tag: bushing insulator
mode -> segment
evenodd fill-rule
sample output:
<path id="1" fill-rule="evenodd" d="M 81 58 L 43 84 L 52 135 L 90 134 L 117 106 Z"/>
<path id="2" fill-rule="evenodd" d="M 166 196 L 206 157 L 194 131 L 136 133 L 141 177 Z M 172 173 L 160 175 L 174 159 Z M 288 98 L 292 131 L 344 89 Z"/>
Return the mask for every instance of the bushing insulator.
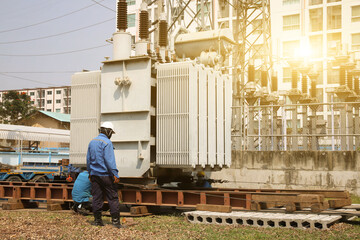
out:
<path id="1" fill-rule="evenodd" d="M 359 77 L 354 77 L 354 90 L 357 95 L 360 95 L 360 88 Z"/>
<path id="2" fill-rule="evenodd" d="M 272 92 L 276 92 L 278 89 L 278 80 L 277 76 L 272 76 L 271 79 L 271 90 Z"/>
<path id="3" fill-rule="evenodd" d="M 296 70 L 292 70 L 292 79 L 291 83 L 292 83 L 291 85 L 293 89 L 296 89 L 297 88 L 298 78 L 298 72 Z"/>
<path id="4" fill-rule="evenodd" d="M 345 85 L 346 85 L 346 70 L 345 66 L 340 66 L 339 73 L 339 82 L 340 86 Z"/>
<path id="5" fill-rule="evenodd" d="M 308 80 L 307 75 L 303 74 L 302 77 L 302 86 L 301 90 L 302 88 L 302 93 L 304 94 L 308 93 Z"/>
<path id="6" fill-rule="evenodd" d="M 261 71 L 261 86 L 263 87 L 267 87 L 268 85 L 267 71 Z"/>
<path id="7" fill-rule="evenodd" d="M 167 32 L 167 22 L 164 20 L 160 20 L 159 25 L 159 46 L 164 47 L 166 47 L 168 43 Z"/>
<path id="8" fill-rule="evenodd" d="M 347 76 L 347 85 L 350 90 L 353 90 L 353 75 L 351 71 L 348 71 Z"/>
<path id="9" fill-rule="evenodd" d="M 149 19 L 148 12 L 146 11 L 141 11 L 140 14 L 139 35 L 142 40 L 148 39 L 149 31 L 148 32 L 149 26 Z"/>
<path id="10" fill-rule="evenodd" d="M 315 98 L 317 94 L 316 93 L 316 80 L 312 80 L 311 83 L 311 87 L 310 94 L 312 98 Z"/>
<path id="11" fill-rule="evenodd" d="M 250 82 L 254 82 L 255 80 L 255 69 L 254 65 L 249 65 L 248 68 L 248 81 Z"/>
<path id="12" fill-rule="evenodd" d="M 127 28 L 127 4 L 126 0 L 119 0 L 117 6 L 117 29 L 120 30 L 126 30 Z"/>

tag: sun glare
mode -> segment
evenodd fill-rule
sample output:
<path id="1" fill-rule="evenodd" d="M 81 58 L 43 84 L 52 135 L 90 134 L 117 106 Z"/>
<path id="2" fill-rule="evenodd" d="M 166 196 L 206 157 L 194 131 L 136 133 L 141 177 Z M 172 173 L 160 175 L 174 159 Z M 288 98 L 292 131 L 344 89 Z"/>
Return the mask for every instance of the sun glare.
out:
<path id="1" fill-rule="evenodd" d="M 300 42 L 300 44 L 299 48 L 295 49 L 295 57 L 303 58 L 305 59 L 309 58 L 312 54 L 312 50 L 308 40 L 308 39 L 303 38 Z"/>

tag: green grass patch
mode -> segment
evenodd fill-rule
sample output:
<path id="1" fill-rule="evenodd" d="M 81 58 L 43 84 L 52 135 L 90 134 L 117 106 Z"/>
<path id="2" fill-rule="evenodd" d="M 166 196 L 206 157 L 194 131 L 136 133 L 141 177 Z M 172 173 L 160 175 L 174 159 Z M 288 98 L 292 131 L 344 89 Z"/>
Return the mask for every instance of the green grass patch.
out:
<path id="1" fill-rule="evenodd" d="M 360 196 L 352 195 L 351 194 L 351 199 L 353 204 L 360 204 Z"/>
<path id="2" fill-rule="evenodd" d="M 104 239 L 153 239 L 151 240 L 164 239 L 178 240 L 187 239 L 210 239 L 208 240 L 229 239 L 301 239 L 359 239 L 360 233 L 360 224 L 348 224 L 342 223 L 336 224 L 329 230 L 306 230 L 298 229 L 270 228 L 262 228 L 242 226 L 226 226 L 199 224 L 193 224 L 186 221 L 184 217 L 179 214 L 161 215 L 155 215 L 132 219 L 132 224 L 125 229 L 117 229 L 110 225 L 111 218 L 107 217 L 103 218 L 106 227 L 97 227 L 90 224 L 93 220 L 93 216 L 82 216 L 71 213 L 48 212 L 6 211 L 0 211 L 0 239 Z"/>

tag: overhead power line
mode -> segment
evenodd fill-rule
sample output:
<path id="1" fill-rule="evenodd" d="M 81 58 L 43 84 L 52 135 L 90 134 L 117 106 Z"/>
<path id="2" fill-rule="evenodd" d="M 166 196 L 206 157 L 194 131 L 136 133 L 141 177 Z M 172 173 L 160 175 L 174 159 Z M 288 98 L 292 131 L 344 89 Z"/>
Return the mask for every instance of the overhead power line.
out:
<path id="1" fill-rule="evenodd" d="M 90 5 L 89 5 L 85 7 L 79 9 L 63 15 L 61 15 L 57 17 L 46 20 L 36 23 L 28 25 L 21 27 L 10 29 L 0 31 L 0 33 L 4 33 L 19 30 L 24 29 L 30 27 L 31 27 L 42 24 L 55 20 L 62 18 L 81 11 L 88 8 L 93 6 L 97 4 L 95 3 Z M 101 0 L 100 2 L 104 1 L 105 0 Z"/>
<path id="2" fill-rule="evenodd" d="M 115 10 L 108 7 L 102 4 L 101 4 L 98 2 L 94 0 L 90 0 L 97 4 L 111 11 L 116 12 Z M 100 2 L 101 2 L 101 1 L 100 0 Z"/>
<path id="3" fill-rule="evenodd" d="M 85 51 L 90 50 L 107 46 L 112 45 L 110 44 L 104 44 L 106 45 L 102 45 L 88 48 L 76 50 L 68 51 L 64 52 L 52 53 L 40 54 L 36 54 L 22 55 L 24 54 L 19 55 L 5 54 L 0 54 L 0 56 L 13 57 L 35 57 L 48 56 L 61 55 L 68 54 L 72 53 Z"/>
<path id="4" fill-rule="evenodd" d="M 31 79 L 20 77 L 6 74 L 2 73 L 0 73 L 0 75 L 2 75 L 8 77 L 19 79 L 26 81 L 37 83 L 49 86 L 49 85 L 52 86 L 58 86 L 51 83 L 48 83 L 44 82 Z"/>
<path id="5" fill-rule="evenodd" d="M 0 42 L 0 44 L 11 44 L 23 42 L 26 42 L 38 40 L 45 39 L 49 38 L 63 35 L 78 31 L 92 27 L 108 22 L 113 20 L 116 18 L 112 18 L 101 22 L 90 25 L 80 28 L 72 30 L 65 32 L 60 33 L 46 36 L 36 38 L 21 40 L 5 42 Z"/>
<path id="6" fill-rule="evenodd" d="M 72 71 L 30 71 L 32 72 L 26 71 L 12 71 L 0 72 L 0 74 L 54 74 L 65 73 L 63 74 L 79 72 L 79 70 L 74 70 Z"/>

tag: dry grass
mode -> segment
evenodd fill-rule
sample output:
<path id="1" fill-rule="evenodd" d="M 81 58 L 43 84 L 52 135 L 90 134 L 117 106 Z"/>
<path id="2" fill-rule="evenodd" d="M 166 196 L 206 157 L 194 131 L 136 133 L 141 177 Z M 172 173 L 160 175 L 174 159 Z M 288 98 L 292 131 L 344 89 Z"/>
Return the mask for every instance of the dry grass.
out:
<path id="1" fill-rule="evenodd" d="M 93 226 L 88 223 L 94 219 L 90 216 L 87 217 L 67 212 L 28 211 L 24 210 L 20 211 L 6 211 L 0 210 L 0 239 L 97 239 L 353 239 L 360 239 L 360 225 L 356 224 L 351 225 L 342 223 L 334 225 L 331 230 L 322 231 L 318 230 L 280 229 L 264 229 L 252 227 L 231 227 L 208 225 L 191 224 L 185 221 L 183 217 L 178 214 L 174 215 L 157 215 L 139 218 L 128 219 L 128 223 L 133 222 L 133 224 L 125 229 L 117 229 L 111 226 L 110 222 L 110 218 L 104 217 L 105 227 L 97 227 Z"/>

